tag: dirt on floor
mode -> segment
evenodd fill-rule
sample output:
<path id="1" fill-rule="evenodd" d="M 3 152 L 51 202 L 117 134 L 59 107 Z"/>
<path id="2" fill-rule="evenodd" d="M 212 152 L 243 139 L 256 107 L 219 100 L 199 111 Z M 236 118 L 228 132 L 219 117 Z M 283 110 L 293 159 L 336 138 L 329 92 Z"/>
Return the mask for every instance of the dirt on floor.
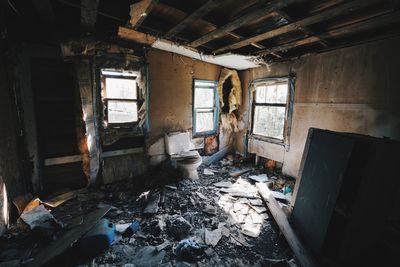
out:
<path id="1" fill-rule="evenodd" d="M 65 230 L 83 220 L 83 216 L 93 210 L 110 205 L 111 209 L 104 217 L 114 224 L 116 229 L 113 243 L 105 252 L 94 258 L 84 257 L 78 247 L 73 245 L 61 255 L 52 260 L 47 266 L 225 266 L 296 266 L 291 250 L 265 205 L 259 196 L 252 177 L 265 173 L 264 167 L 256 167 L 240 158 L 228 157 L 210 166 L 199 168 L 199 181 L 179 180 L 179 174 L 167 165 L 152 171 L 134 181 L 124 181 L 100 187 L 99 189 L 89 189 L 75 198 L 52 210 L 51 214 L 60 222 Z M 19 221 L 2 238 L 7 243 L 1 242 L 0 262 L 18 258 L 20 263 L 29 261 L 47 243 L 57 239 L 57 232 L 37 233 L 28 229 Z M 282 195 L 289 196 L 285 190 L 293 187 L 293 181 L 285 179 L 278 171 L 268 172 L 268 180 L 274 182 L 274 189 L 282 191 Z M 282 206 L 286 200 L 282 198 Z"/>

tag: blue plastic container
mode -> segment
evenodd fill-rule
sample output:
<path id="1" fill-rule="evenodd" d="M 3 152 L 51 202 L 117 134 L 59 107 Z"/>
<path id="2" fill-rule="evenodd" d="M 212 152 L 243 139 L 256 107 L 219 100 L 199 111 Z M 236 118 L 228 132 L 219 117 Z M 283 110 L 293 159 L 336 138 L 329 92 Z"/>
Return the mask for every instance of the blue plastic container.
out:
<path id="1" fill-rule="evenodd" d="M 93 228 L 78 241 L 78 247 L 80 251 L 84 254 L 88 256 L 95 256 L 105 252 L 110 246 L 113 241 L 114 241 L 115 227 L 113 223 L 106 219 L 101 219 Z"/>

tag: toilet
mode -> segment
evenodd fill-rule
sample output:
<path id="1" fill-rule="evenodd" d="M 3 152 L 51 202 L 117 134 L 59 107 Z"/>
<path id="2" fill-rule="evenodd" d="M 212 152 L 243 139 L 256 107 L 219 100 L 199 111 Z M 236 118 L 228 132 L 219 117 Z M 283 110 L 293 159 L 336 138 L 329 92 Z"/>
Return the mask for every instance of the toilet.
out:
<path id="1" fill-rule="evenodd" d="M 172 165 L 182 171 L 183 178 L 193 180 L 199 179 L 197 169 L 202 163 L 202 159 L 198 151 L 194 150 L 195 148 L 193 144 L 190 140 L 189 132 L 172 132 L 174 133 L 165 134 L 165 143 L 166 153 L 169 155 Z"/>

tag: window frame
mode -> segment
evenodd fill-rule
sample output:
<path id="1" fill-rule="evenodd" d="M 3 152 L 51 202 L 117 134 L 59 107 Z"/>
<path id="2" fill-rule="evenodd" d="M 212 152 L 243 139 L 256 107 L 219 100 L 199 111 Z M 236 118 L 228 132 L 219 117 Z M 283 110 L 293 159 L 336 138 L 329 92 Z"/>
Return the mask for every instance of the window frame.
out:
<path id="1" fill-rule="evenodd" d="M 137 76 L 124 76 L 121 71 L 121 75 L 102 74 L 100 71 L 101 78 L 101 82 L 102 82 L 104 87 L 102 89 L 102 101 L 104 109 L 103 110 L 103 121 L 107 123 L 105 125 L 103 122 L 104 128 L 128 128 L 136 126 L 139 122 L 139 117 L 136 121 L 119 123 L 110 123 L 108 117 L 108 102 L 109 100 L 120 101 L 126 101 L 136 103 L 137 107 L 137 116 L 139 116 L 139 104 L 140 104 L 139 89 L 137 83 Z M 129 99 L 111 98 L 107 98 L 107 86 L 106 79 L 108 78 L 127 79 L 131 80 L 135 80 L 136 84 L 136 99 Z M 113 72 L 118 73 L 118 70 L 113 70 Z M 106 70 L 109 71 L 111 70 Z"/>
<path id="2" fill-rule="evenodd" d="M 282 77 L 278 78 L 265 78 L 252 81 L 254 90 L 251 90 L 251 107 L 252 105 L 251 114 L 251 123 L 250 136 L 260 140 L 266 141 L 272 143 L 284 145 L 286 143 L 289 136 L 291 119 L 292 108 L 293 102 L 293 94 L 292 90 L 293 82 L 291 77 Z M 283 138 L 281 139 L 269 136 L 266 136 L 254 133 L 255 117 L 255 112 L 256 106 L 284 107 L 285 107 L 285 113 L 283 129 Z M 267 86 L 274 84 L 282 84 L 284 81 L 287 85 L 286 103 L 256 103 L 256 94 L 257 86 L 264 84 Z"/>
<path id="3" fill-rule="evenodd" d="M 214 80 L 196 79 L 195 77 L 192 81 L 192 136 L 195 137 L 200 137 L 204 136 L 215 135 L 216 134 L 218 129 L 219 115 L 219 101 L 218 97 L 217 86 L 218 82 Z M 214 117 L 213 124 L 213 130 L 209 131 L 201 132 L 196 132 L 196 120 L 197 110 L 206 109 L 212 109 L 210 108 L 196 108 L 195 105 L 195 89 L 196 91 L 195 83 L 196 81 L 203 82 L 209 82 L 213 83 L 214 100 L 214 104 L 212 108 Z M 209 87 L 202 87 L 205 88 L 211 88 Z"/>

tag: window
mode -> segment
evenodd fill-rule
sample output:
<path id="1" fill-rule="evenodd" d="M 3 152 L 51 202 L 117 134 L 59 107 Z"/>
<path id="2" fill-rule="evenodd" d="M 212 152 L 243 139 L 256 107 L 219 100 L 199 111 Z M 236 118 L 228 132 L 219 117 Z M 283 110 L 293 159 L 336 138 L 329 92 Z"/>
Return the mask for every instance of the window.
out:
<path id="1" fill-rule="evenodd" d="M 195 78 L 193 88 L 193 136 L 198 135 L 215 134 L 217 130 L 218 118 L 218 105 L 216 89 L 217 82 L 213 81 L 197 80 Z"/>
<path id="2" fill-rule="evenodd" d="M 253 101 L 253 125 L 252 134 L 273 139 L 283 142 L 285 135 L 285 127 L 288 103 L 288 79 L 281 79 L 277 80 L 272 80 L 261 82 L 255 82 L 255 89 Z"/>
<path id="3" fill-rule="evenodd" d="M 135 72 L 129 72 L 115 71 L 105 70 L 101 71 L 103 86 L 103 102 L 105 106 L 105 119 L 106 125 L 118 125 L 138 122 L 138 92 Z"/>

